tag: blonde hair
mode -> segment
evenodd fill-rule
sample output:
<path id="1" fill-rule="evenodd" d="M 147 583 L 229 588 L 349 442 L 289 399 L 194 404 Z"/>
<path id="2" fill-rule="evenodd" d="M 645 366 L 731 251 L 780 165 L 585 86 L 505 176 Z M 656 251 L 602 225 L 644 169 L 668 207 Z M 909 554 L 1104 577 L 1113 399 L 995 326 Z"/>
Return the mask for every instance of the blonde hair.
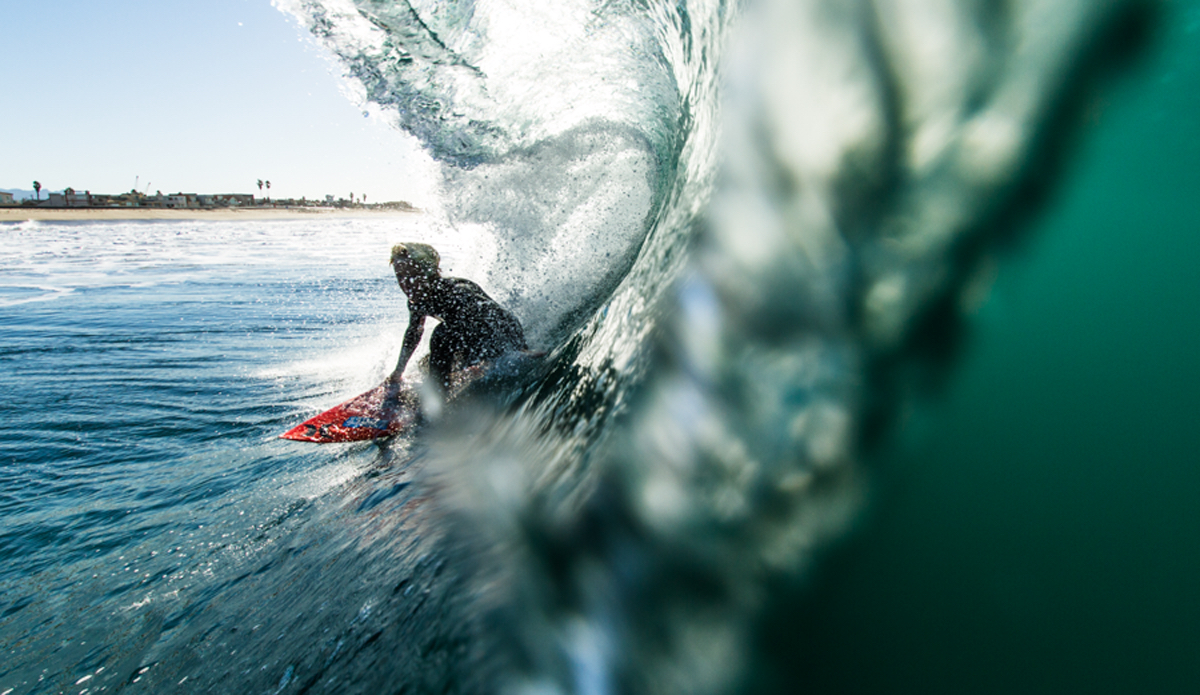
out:
<path id="1" fill-rule="evenodd" d="M 428 274 L 435 275 L 439 274 L 440 255 L 433 247 L 422 243 L 410 242 L 398 244 L 392 247 L 390 262 L 394 265 L 397 261 L 404 260 Z"/>

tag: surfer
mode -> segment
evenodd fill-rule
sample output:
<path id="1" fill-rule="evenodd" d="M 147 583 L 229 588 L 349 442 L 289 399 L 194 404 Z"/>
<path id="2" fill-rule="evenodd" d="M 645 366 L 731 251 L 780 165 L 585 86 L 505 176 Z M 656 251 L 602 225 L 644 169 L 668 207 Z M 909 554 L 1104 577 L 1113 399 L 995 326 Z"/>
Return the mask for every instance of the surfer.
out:
<path id="1" fill-rule="evenodd" d="M 440 320 L 430 339 L 429 368 L 431 379 L 443 397 L 449 394 L 451 375 L 458 370 L 517 351 L 528 357 L 540 357 L 543 353 L 529 351 L 520 322 L 491 298 L 476 284 L 468 280 L 441 276 L 439 268 L 440 259 L 436 250 L 426 244 L 408 243 L 393 246 L 391 261 L 398 283 L 407 296 L 410 317 L 396 368 L 381 385 L 312 418 L 280 435 L 283 439 L 320 443 L 363 441 L 388 437 L 411 431 L 423 421 L 430 405 L 417 390 L 403 387 L 401 383 L 403 373 L 422 337 L 425 318 L 431 316 Z M 464 375 L 459 386 L 481 375 L 476 373 Z"/>
<path id="2" fill-rule="evenodd" d="M 431 334 L 429 366 L 431 375 L 443 389 L 449 386 L 448 379 L 452 372 L 515 350 L 528 350 L 523 330 L 515 317 L 491 298 L 474 282 L 460 278 L 442 277 L 439 270 L 440 256 L 432 246 L 419 243 L 396 244 L 391 250 L 391 263 L 400 287 L 407 296 L 410 317 L 396 368 L 387 381 L 397 385 L 406 366 L 422 337 L 425 318 L 431 316 L 442 321 Z"/>

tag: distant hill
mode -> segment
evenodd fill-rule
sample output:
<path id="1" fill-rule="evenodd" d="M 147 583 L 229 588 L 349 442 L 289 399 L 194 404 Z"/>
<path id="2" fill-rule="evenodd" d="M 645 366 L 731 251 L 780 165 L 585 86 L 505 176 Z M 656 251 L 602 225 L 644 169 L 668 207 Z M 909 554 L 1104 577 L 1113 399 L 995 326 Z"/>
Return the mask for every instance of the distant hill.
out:
<path id="1" fill-rule="evenodd" d="M 0 192 L 5 192 L 12 193 L 15 199 L 19 201 L 22 200 L 35 198 L 35 191 L 33 190 L 0 188 Z M 51 190 L 43 188 L 41 192 L 41 197 L 44 198 Z"/>

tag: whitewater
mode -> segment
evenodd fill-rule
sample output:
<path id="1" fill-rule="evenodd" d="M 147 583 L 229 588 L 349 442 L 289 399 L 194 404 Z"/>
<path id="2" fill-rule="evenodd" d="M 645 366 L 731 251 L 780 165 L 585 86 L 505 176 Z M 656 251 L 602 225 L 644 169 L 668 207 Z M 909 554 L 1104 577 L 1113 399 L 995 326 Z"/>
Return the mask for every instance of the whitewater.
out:
<path id="1" fill-rule="evenodd" d="M 52 692 L 304 692 L 719 693 L 751 683 L 755 628 L 781 590 L 799 580 L 825 542 L 843 533 L 862 505 L 861 455 L 925 367 L 922 350 L 978 291 L 978 268 L 1038 171 L 1053 162 L 1055 128 L 1119 27 L 1140 21 L 1141 2 L 1012 2 L 752 2 L 275 0 L 341 60 L 355 89 L 425 147 L 442 177 L 436 204 L 423 213 L 375 220 L 236 222 L 25 223 L 0 229 L 0 305 L 3 435 L 0 695 Z M 523 322 L 531 347 L 549 352 L 536 381 L 443 412 L 417 437 L 337 448 L 278 442 L 279 431 L 380 381 L 395 358 L 407 316 L 385 260 L 393 242 L 434 243 L 449 274 L 474 279 Z"/>

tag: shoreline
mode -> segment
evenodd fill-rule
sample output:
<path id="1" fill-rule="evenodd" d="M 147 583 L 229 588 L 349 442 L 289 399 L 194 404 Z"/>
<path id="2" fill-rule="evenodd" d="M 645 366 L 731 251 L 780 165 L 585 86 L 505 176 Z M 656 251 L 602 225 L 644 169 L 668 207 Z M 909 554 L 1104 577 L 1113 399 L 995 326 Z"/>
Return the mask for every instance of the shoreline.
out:
<path id="1" fill-rule="evenodd" d="M 267 220 L 328 218 L 332 219 L 343 218 L 403 216 L 422 213 L 420 209 L 401 210 L 395 209 L 294 208 L 257 208 L 183 209 L 159 208 L 52 208 L 0 207 L 0 222 L 46 221 L 129 220 Z"/>

